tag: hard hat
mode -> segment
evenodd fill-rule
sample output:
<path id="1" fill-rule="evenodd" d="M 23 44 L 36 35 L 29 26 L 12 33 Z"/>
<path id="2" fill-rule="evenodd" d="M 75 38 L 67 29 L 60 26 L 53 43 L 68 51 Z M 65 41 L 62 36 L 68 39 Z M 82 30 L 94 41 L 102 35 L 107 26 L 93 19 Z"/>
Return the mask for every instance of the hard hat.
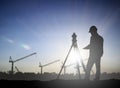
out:
<path id="1" fill-rule="evenodd" d="M 97 32 L 97 30 L 96 26 L 91 26 L 89 32 Z"/>

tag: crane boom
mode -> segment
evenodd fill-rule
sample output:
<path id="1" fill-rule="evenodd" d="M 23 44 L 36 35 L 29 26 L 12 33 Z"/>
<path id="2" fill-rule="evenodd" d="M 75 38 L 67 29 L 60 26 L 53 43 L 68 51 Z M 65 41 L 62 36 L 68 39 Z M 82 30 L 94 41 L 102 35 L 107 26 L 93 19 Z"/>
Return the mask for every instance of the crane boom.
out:
<path id="1" fill-rule="evenodd" d="M 43 67 L 47 66 L 56 62 L 57 62 L 61 60 L 56 60 L 54 61 L 44 65 L 41 65 L 41 63 L 39 63 L 39 67 L 41 68 L 41 75 L 43 72 Z"/>
<path id="2" fill-rule="evenodd" d="M 63 67 L 64 71 L 64 76 L 66 73 L 66 68 L 71 66 L 75 64 L 74 63 L 72 64 L 66 65 Z"/>
<path id="3" fill-rule="evenodd" d="M 30 54 L 19 59 L 13 61 L 10 55 L 9 63 L 11 63 L 12 64 L 11 69 L 11 74 L 15 73 L 14 72 L 14 63 L 21 60 L 26 58 L 35 54 L 36 54 L 38 53 L 34 53 Z"/>
<path id="4" fill-rule="evenodd" d="M 17 62 L 18 61 L 26 58 L 35 54 L 38 54 L 36 53 L 32 53 L 32 54 L 25 56 L 21 58 L 14 61 L 12 62 Z"/>
<path id="5" fill-rule="evenodd" d="M 74 64 L 65 65 L 65 67 L 68 67 L 74 65 L 76 63 L 72 63 Z"/>
<path id="6" fill-rule="evenodd" d="M 43 65 L 43 67 L 54 63 L 59 61 L 61 60 L 58 60 L 51 62 L 47 64 Z"/>

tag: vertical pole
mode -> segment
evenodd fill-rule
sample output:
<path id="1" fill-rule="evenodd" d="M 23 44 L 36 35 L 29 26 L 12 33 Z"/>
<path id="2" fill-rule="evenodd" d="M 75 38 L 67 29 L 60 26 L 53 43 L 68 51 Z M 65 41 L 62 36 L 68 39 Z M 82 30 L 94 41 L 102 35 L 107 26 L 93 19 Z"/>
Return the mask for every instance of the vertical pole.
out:
<path id="1" fill-rule="evenodd" d="M 43 66 L 41 66 L 41 76 L 42 74 Z"/>
<path id="2" fill-rule="evenodd" d="M 84 63 L 81 57 L 80 60 L 80 61 L 83 68 L 84 72 L 86 72 L 86 68 Z M 77 52 L 81 53 L 80 52 L 78 46 L 77 48 Z"/>
<path id="3" fill-rule="evenodd" d="M 14 62 L 12 61 L 11 73 L 12 75 L 14 72 Z"/>
<path id="4" fill-rule="evenodd" d="M 77 67 L 79 78 L 80 79 L 81 79 L 80 68 L 79 67 L 79 63 L 77 63 Z"/>

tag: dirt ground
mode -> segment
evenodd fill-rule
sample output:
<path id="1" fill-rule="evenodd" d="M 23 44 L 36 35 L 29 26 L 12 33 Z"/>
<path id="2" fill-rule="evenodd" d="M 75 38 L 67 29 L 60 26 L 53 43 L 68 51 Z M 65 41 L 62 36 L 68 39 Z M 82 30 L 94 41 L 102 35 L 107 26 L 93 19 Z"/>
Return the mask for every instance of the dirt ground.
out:
<path id="1" fill-rule="evenodd" d="M 3 88 L 1 87 L 6 88 L 120 88 L 120 80 L 114 79 L 110 79 L 112 80 L 107 80 L 93 81 L 77 80 L 59 80 L 43 81 L 33 80 L 29 81 L 21 80 L 0 80 L 0 86 L 1 86 L 0 88 Z"/>

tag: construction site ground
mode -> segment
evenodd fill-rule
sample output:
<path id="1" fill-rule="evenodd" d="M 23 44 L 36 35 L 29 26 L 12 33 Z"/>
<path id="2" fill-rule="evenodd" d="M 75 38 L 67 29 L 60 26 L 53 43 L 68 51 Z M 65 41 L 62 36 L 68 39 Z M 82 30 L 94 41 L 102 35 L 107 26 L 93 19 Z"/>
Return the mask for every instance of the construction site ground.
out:
<path id="1" fill-rule="evenodd" d="M 109 79 L 111 80 L 106 80 L 94 81 L 78 80 L 55 80 L 47 81 L 31 80 L 28 81 L 24 80 L 0 80 L 0 86 L 1 86 L 0 88 L 120 88 L 120 80 L 116 79 Z"/>

